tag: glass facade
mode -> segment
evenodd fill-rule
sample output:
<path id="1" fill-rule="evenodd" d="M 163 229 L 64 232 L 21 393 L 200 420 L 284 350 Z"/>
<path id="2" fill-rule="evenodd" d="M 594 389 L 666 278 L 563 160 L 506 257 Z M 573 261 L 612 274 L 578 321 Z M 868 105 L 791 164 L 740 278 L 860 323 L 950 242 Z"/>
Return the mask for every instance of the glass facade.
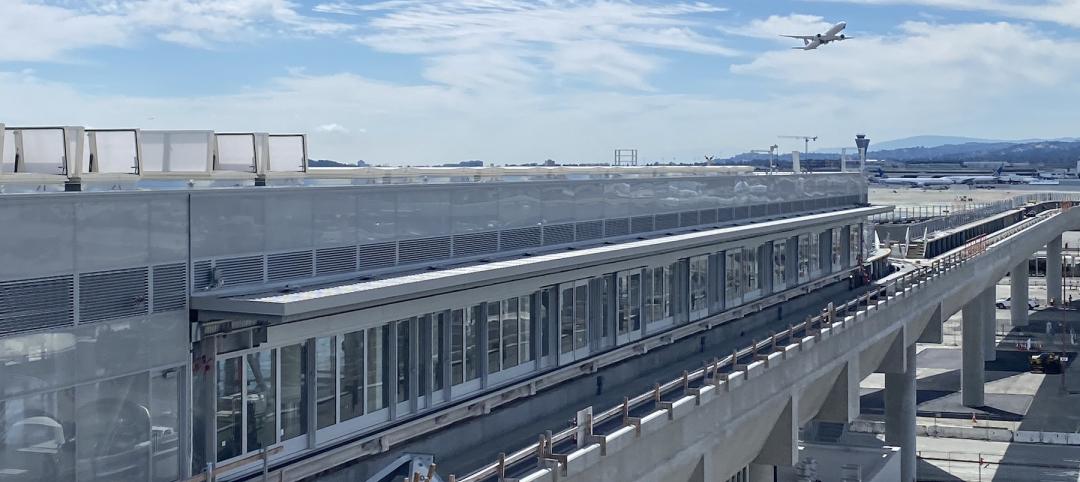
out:
<path id="1" fill-rule="evenodd" d="M 777 292 L 786 288 L 786 274 L 787 244 L 786 240 L 776 240 L 772 242 L 772 271 L 773 292 Z"/>
<path id="2" fill-rule="evenodd" d="M 709 269 L 709 259 L 708 255 L 702 255 L 689 258 L 689 280 L 690 294 L 689 301 L 691 314 L 707 313 L 708 309 L 708 302 L 707 295 L 708 291 Z"/>
<path id="3" fill-rule="evenodd" d="M 833 228 L 831 231 L 831 272 L 836 272 L 840 267 L 844 266 L 847 257 L 844 248 L 843 232 L 841 228 Z"/>

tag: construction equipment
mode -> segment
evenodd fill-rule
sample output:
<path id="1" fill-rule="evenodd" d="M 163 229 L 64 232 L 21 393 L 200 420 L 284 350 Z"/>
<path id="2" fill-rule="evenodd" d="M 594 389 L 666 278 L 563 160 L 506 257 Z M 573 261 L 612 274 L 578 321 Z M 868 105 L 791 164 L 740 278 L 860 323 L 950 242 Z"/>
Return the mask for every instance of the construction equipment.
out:
<path id="1" fill-rule="evenodd" d="M 1068 360 L 1055 353 L 1039 353 L 1041 354 L 1031 356 L 1029 360 L 1031 371 L 1035 373 L 1044 373 L 1046 374 L 1061 373 L 1063 368 L 1063 362 Z"/>
<path id="2" fill-rule="evenodd" d="M 803 139 L 805 144 L 804 149 L 804 155 L 809 153 L 808 149 L 810 141 L 817 141 L 818 137 L 816 136 L 798 136 L 782 135 L 778 138 L 795 139 Z"/>
<path id="3" fill-rule="evenodd" d="M 779 148 L 780 147 L 775 144 L 770 146 L 768 151 L 755 149 L 750 151 L 751 154 L 769 154 L 769 172 L 774 171 L 776 167 L 776 154 Z"/>

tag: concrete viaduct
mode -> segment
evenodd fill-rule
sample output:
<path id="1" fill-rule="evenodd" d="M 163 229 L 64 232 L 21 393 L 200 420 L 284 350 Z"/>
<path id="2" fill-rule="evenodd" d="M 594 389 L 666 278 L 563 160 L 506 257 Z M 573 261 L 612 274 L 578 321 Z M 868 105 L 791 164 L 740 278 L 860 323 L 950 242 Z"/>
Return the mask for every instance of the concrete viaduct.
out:
<path id="1" fill-rule="evenodd" d="M 993 357 L 994 284 L 1009 272 L 1017 273 L 1012 279 L 1012 320 L 1019 325 L 1027 324 L 1027 258 L 1046 245 L 1048 293 L 1061 293 L 1061 233 L 1080 228 L 1080 210 L 1054 204 L 1055 208 L 880 280 L 877 295 L 863 298 L 853 309 L 826 313 L 783 336 L 757 344 L 749 357 L 744 350 L 724 370 L 707 367 L 689 376 L 702 378 L 699 386 L 689 388 L 676 400 L 656 404 L 650 414 L 624 418 L 623 426 L 602 435 L 593 435 L 591 426 L 572 449 L 559 455 L 548 445 L 546 462 L 517 479 L 521 481 L 572 481 L 627 480 L 704 482 L 725 481 L 749 464 L 751 480 L 772 480 L 773 466 L 790 466 L 797 463 L 799 427 L 813 420 L 851 422 L 859 413 L 859 381 L 872 373 L 885 373 L 886 443 L 901 447 L 901 472 L 904 482 L 915 480 L 916 455 L 915 343 L 941 341 L 943 320 L 961 310 L 963 318 L 962 402 L 967 406 L 983 406 L 984 384 L 983 362 Z M 545 460 L 545 449 L 540 441 L 541 460 Z"/>

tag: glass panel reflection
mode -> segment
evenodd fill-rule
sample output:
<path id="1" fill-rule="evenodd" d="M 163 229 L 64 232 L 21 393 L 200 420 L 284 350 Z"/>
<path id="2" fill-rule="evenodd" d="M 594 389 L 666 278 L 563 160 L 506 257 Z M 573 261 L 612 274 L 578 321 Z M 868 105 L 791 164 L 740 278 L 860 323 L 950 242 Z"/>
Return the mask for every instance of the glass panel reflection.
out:
<path id="1" fill-rule="evenodd" d="M 217 460 L 222 461 L 240 455 L 242 451 L 242 407 L 241 364 L 239 358 L 230 358 L 217 361 L 217 399 L 216 416 L 217 438 Z"/>
<path id="2" fill-rule="evenodd" d="M 276 443 L 276 377 L 276 351 L 263 351 L 246 355 L 245 373 L 247 420 L 247 451 L 251 452 Z"/>
<path id="3" fill-rule="evenodd" d="M 363 395 L 363 362 L 364 334 L 362 330 L 345 334 L 339 338 L 339 347 L 341 355 L 341 363 L 339 386 L 340 420 L 344 421 L 354 418 L 364 413 Z"/>
<path id="4" fill-rule="evenodd" d="M 336 389 L 335 385 L 336 379 L 336 348 L 332 337 L 321 337 L 316 339 L 315 346 L 316 392 L 317 428 L 321 429 L 336 424 Z"/>

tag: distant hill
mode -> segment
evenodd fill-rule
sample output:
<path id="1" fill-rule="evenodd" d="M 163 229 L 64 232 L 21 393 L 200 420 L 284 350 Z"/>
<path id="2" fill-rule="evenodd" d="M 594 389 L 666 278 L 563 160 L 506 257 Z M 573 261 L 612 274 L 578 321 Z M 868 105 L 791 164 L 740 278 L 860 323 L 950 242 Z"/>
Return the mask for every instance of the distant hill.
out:
<path id="1" fill-rule="evenodd" d="M 347 164 L 332 160 L 320 159 L 308 159 L 308 167 L 366 167 L 367 165 L 364 161 L 360 160 L 353 164 Z"/>
<path id="2" fill-rule="evenodd" d="M 963 150 L 985 150 L 981 144 L 1014 144 L 1048 142 L 1078 142 L 1080 138 L 1032 139 L 1008 140 L 987 139 L 957 136 L 931 135 L 916 136 L 880 142 L 871 142 L 870 152 L 917 148 L 933 148 L 945 146 L 967 146 Z M 817 153 L 824 153 L 837 154 L 841 152 L 841 148 L 824 148 L 813 151 Z M 855 147 L 848 147 L 848 152 L 855 152 Z"/>
<path id="3" fill-rule="evenodd" d="M 903 162 L 1002 162 L 1027 163 L 1049 167 L 1073 167 L 1080 158 L 1080 140 L 1062 141 L 1000 142 L 972 142 L 960 144 L 929 147 L 916 147 L 882 150 L 871 149 L 869 157 L 881 160 Z M 768 165 L 768 155 L 743 153 L 729 158 L 721 163 L 763 166 Z M 805 161 L 820 161 L 835 160 L 839 158 L 839 154 L 814 152 L 800 157 Z M 790 153 L 777 158 L 782 165 L 790 165 Z M 854 152 L 849 150 L 849 155 L 854 156 Z"/>

